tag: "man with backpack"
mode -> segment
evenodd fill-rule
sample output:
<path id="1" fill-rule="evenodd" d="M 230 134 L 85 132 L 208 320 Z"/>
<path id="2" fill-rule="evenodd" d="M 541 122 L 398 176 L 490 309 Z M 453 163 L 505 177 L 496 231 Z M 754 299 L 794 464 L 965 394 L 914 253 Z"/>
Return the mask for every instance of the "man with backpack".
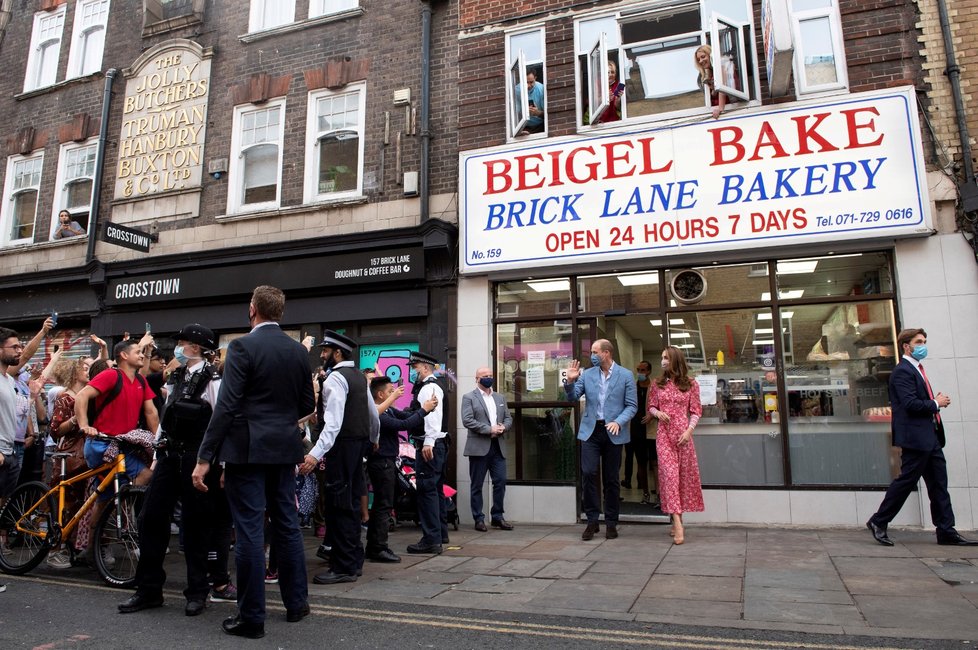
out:
<path id="1" fill-rule="evenodd" d="M 210 588 L 207 574 L 208 546 L 215 528 L 227 529 L 222 543 L 224 551 L 224 567 L 215 578 L 214 599 L 226 600 L 235 594 L 226 569 L 230 532 L 229 519 L 224 491 L 220 486 L 222 468 L 216 465 L 204 479 L 211 490 L 205 493 L 193 488 L 191 476 L 196 464 L 196 455 L 216 403 L 221 381 L 216 368 L 205 360 L 205 354 L 217 348 L 214 333 L 203 325 L 187 324 L 176 336 L 175 359 L 182 364 L 171 373 L 165 389 L 166 396 L 156 465 L 140 518 L 140 555 L 136 573 L 136 593 L 118 606 L 120 613 L 129 613 L 160 606 L 164 603 L 162 592 L 166 577 L 163 565 L 170 538 L 170 523 L 177 499 L 181 501 L 187 581 L 185 615 L 196 616 L 203 612 Z"/>

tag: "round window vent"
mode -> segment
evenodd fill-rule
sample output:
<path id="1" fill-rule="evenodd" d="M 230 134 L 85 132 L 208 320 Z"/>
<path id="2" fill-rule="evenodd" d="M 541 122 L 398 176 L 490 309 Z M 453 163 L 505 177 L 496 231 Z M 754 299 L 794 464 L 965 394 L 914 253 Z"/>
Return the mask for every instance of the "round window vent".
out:
<path id="1" fill-rule="evenodd" d="M 705 297 L 707 289 L 707 279 L 698 271 L 690 269 L 686 269 L 678 272 L 673 276 L 669 286 L 672 295 L 677 302 L 687 305 L 698 303 Z"/>

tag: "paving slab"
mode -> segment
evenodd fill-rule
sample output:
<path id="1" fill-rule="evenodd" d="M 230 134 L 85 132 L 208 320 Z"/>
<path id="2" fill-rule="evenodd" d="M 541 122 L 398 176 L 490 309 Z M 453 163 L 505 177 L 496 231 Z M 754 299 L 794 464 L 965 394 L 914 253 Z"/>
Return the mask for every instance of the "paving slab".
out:
<path id="1" fill-rule="evenodd" d="M 667 616 L 683 617 L 687 625 L 693 624 L 697 619 L 738 620 L 742 619 L 743 604 L 739 602 L 701 600 L 687 600 L 675 598 L 668 598 L 652 597 L 648 598 L 640 597 L 632 607 L 630 611 L 634 613 L 651 614 Z"/>
<path id="2" fill-rule="evenodd" d="M 645 586 L 653 574 L 650 568 L 647 571 L 630 574 L 616 574 L 587 572 L 578 577 L 576 582 L 587 584 L 612 584 L 632 586 L 641 588 Z"/>
<path id="3" fill-rule="evenodd" d="M 420 563 L 415 564 L 413 568 L 417 568 L 421 570 L 438 572 L 441 571 L 446 571 L 473 558 L 471 556 L 461 555 L 442 555 L 432 556 Z"/>
<path id="4" fill-rule="evenodd" d="M 950 634 L 963 635 L 967 638 L 978 638 L 978 610 L 975 605 L 963 597 L 957 600 L 929 599 L 912 596 L 903 596 L 853 595 L 856 603 L 869 625 L 876 628 L 898 628 L 919 626 Z"/>
<path id="5" fill-rule="evenodd" d="M 741 556 L 713 556 L 687 555 L 669 553 L 655 569 L 657 574 L 674 574 L 704 576 L 743 577 L 745 568 L 745 558 Z"/>
<path id="6" fill-rule="evenodd" d="M 745 586 L 750 588 L 761 587 L 774 587 L 787 589 L 826 590 L 845 591 L 845 586 L 838 574 L 833 570 L 810 570 L 789 568 L 781 569 L 747 567 L 745 574 Z"/>
<path id="7" fill-rule="evenodd" d="M 523 577 L 528 577 L 532 576 L 552 562 L 547 560 L 513 559 L 489 571 L 487 575 Z M 460 568 L 465 569 L 466 565 L 471 563 L 467 563 Z"/>
<path id="8" fill-rule="evenodd" d="M 922 558 L 922 562 L 944 581 L 952 585 L 973 585 L 978 586 L 978 567 L 971 561 L 964 559 L 954 559 Z"/>
<path id="9" fill-rule="evenodd" d="M 939 545 L 932 538 L 927 542 L 905 544 L 906 546 L 915 556 L 923 558 L 946 558 L 978 560 L 978 547 L 973 546 L 969 547 L 945 546 Z M 978 536 L 969 532 L 969 538 Z"/>
<path id="10" fill-rule="evenodd" d="M 651 573 L 656 568 L 655 564 L 644 562 L 622 561 L 618 562 L 610 560 L 601 560 L 590 563 L 589 573 L 616 574 L 630 574 Z"/>
<path id="11" fill-rule="evenodd" d="M 746 556 L 747 541 L 714 540 L 709 538 L 697 538 L 686 532 L 684 545 L 673 545 L 669 550 L 670 554 L 705 556 Z"/>
<path id="12" fill-rule="evenodd" d="M 884 546 L 876 542 L 869 531 L 856 533 L 852 531 L 834 531 L 820 533 L 820 538 L 825 551 L 834 557 L 850 556 L 855 557 L 914 557 L 914 552 L 894 538 L 895 545 L 891 547 Z"/>
<path id="13" fill-rule="evenodd" d="M 541 578 L 562 579 L 574 580 L 578 578 L 595 563 L 588 561 L 578 561 L 554 560 L 536 572 L 533 577 Z"/>
<path id="14" fill-rule="evenodd" d="M 497 568 L 510 561 L 506 558 L 498 557 L 474 557 L 447 570 L 450 572 L 463 572 L 469 574 L 487 574 Z"/>
<path id="15" fill-rule="evenodd" d="M 555 583 L 555 580 L 532 578 L 519 578 L 504 576 L 473 575 L 457 585 L 452 587 L 453 591 L 468 591 L 482 593 L 523 594 L 529 593 L 534 594 L 541 592 Z"/>
<path id="16" fill-rule="evenodd" d="M 350 583 L 353 587 L 342 592 L 329 594 L 347 598 L 393 602 L 417 602 L 432 598 L 450 588 L 448 585 L 410 580 L 384 579 L 372 581 L 365 583 Z"/>
<path id="17" fill-rule="evenodd" d="M 866 558 L 836 557 L 834 562 L 840 576 L 844 577 L 870 576 L 879 578 L 888 577 L 906 578 L 910 577 L 929 578 L 935 574 L 917 558 Z"/>
<path id="18" fill-rule="evenodd" d="M 852 595 L 904 596 L 913 593 L 916 597 L 932 599 L 957 599 L 961 596 L 954 588 L 935 575 L 924 577 L 917 576 L 898 578 L 887 576 L 883 577 L 863 575 L 859 576 L 842 577 L 847 589 Z"/>
<path id="19" fill-rule="evenodd" d="M 547 610 L 554 608 L 578 611 L 614 612 L 627 613 L 642 590 L 641 586 L 600 583 L 584 583 L 577 581 L 558 581 L 542 591 L 529 601 L 529 605 Z"/>
<path id="20" fill-rule="evenodd" d="M 743 579 L 732 577 L 718 577 L 667 575 L 654 574 L 641 594 L 641 598 L 672 598 L 692 600 L 710 600 L 728 602 L 742 602 Z"/>
<path id="21" fill-rule="evenodd" d="M 794 588 L 749 586 L 745 586 L 744 593 L 745 602 L 752 599 L 769 600 L 776 600 L 784 602 L 815 603 L 829 604 L 852 605 L 854 601 L 848 592 L 839 590 L 825 590 Z"/>
<path id="22" fill-rule="evenodd" d="M 454 589 L 445 591 L 428 601 L 430 603 L 455 608 L 517 612 L 525 612 L 529 601 L 534 597 L 536 593 L 493 593 L 458 590 Z"/>
<path id="23" fill-rule="evenodd" d="M 747 531 L 747 538 L 748 552 L 755 551 L 763 551 L 775 548 L 781 550 L 790 550 L 794 549 L 815 552 L 824 551 L 820 537 L 817 531 L 788 530 L 778 529 L 774 530 L 764 529 Z"/>
<path id="24" fill-rule="evenodd" d="M 488 545 L 473 543 L 471 544 L 460 544 L 459 550 L 446 550 L 444 554 L 451 556 L 454 555 L 463 555 L 469 557 L 496 558 L 504 558 L 511 559 L 520 553 L 526 547 L 513 545 L 493 544 Z"/>
<path id="25" fill-rule="evenodd" d="M 778 599 L 752 598 L 744 601 L 744 619 L 756 621 L 770 621 L 808 623 L 816 622 L 833 625 L 860 625 L 866 624 L 859 610 L 853 605 L 848 605 L 802 602 L 788 602 Z"/>

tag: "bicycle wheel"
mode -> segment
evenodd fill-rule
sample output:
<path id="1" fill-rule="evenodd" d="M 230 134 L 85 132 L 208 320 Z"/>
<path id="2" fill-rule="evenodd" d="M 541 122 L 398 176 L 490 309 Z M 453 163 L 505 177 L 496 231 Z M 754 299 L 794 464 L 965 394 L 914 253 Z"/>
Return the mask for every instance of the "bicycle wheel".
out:
<path id="1" fill-rule="evenodd" d="M 113 499 L 107 506 L 95 528 L 93 542 L 93 554 L 96 567 L 103 580 L 109 585 L 128 589 L 135 585 L 135 575 L 139 557 L 138 536 L 138 520 L 146 490 L 145 486 L 130 486 L 121 487 L 118 499 Z"/>
<path id="2" fill-rule="evenodd" d="M 0 550 L 0 569 L 7 573 L 18 575 L 26 573 L 38 565 L 45 557 L 50 549 L 50 543 L 47 537 L 49 515 L 57 507 L 52 497 L 45 498 L 38 508 L 31 510 L 44 496 L 49 487 L 40 482 L 30 482 L 17 487 L 0 512 L 0 539 L 6 539 Z"/>

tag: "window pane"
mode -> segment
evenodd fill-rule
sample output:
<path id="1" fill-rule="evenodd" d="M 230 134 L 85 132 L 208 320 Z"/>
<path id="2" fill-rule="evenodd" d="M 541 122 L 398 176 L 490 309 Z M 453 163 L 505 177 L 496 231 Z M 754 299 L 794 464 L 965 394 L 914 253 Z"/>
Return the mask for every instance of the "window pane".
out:
<path id="1" fill-rule="evenodd" d="M 566 368 L 573 357 L 572 329 L 571 320 L 550 320 L 542 322 L 497 325 L 497 340 L 496 344 L 499 373 L 497 379 L 499 392 L 505 394 L 508 400 L 518 402 L 567 401 L 562 385 L 561 369 Z"/>
<path id="2" fill-rule="evenodd" d="M 65 208 L 73 213 L 79 209 L 87 209 L 90 205 L 92 193 L 92 180 L 82 180 L 69 183 L 66 190 L 66 203 Z"/>
<path id="3" fill-rule="evenodd" d="M 278 146 L 267 144 L 253 147 L 244 152 L 244 191 L 243 204 L 249 204 L 276 201 L 277 193 Z"/>
<path id="4" fill-rule="evenodd" d="M 510 61 L 513 62 L 521 49 L 523 51 L 528 63 L 539 62 L 543 60 L 540 32 L 535 31 L 527 33 L 514 35 L 510 37 Z"/>
<path id="5" fill-rule="evenodd" d="M 596 19 L 581 21 L 579 25 L 578 53 L 587 53 L 598 40 L 602 32 L 605 33 L 607 46 L 610 50 L 619 47 L 620 43 L 619 30 L 617 22 L 614 17 L 605 17 Z"/>
<path id="6" fill-rule="evenodd" d="M 707 100 L 697 81 L 698 77 L 694 63 L 694 54 L 702 41 L 699 35 L 680 39 L 626 48 L 623 59 L 626 67 L 621 78 L 625 85 L 625 94 L 629 117 L 633 117 L 701 107 L 705 106 Z"/>
<path id="7" fill-rule="evenodd" d="M 717 82 L 727 87 L 746 94 L 745 85 L 745 76 L 741 69 L 741 43 L 737 27 L 721 23 L 718 31 L 719 45 L 720 69 L 715 73 L 718 77 Z"/>
<path id="8" fill-rule="evenodd" d="M 837 83 L 838 79 L 835 61 L 834 42 L 832 35 L 830 19 L 825 17 L 801 21 L 799 26 L 805 78 L 808 86 L 816 86 L 827 84 Z"/>
<path id="9" fill-rule="evenodd" d="M 893 280 L 890 268 L 889 257 L 886 253 L 866 253 L 864 254 L 844 255 L 781 261 L 777 262 L 777 281 L 779 294 L 783 296 L 795 295 L 802 290 L 805 298 L 832 296 L 875 295 L 894 292 Z"/>
<path id="10" fill-rule="evenodd" d="M 555 314 L 571 314 L 570 283 L 569 278 L 552 278 L 550 279 L 504 282 L 496 285 L 496 317 L 544 317 Z"/>
<path id="11" fill-rule="evenodd" d="M 830 8 L 832 5 L 832 0 L 792 0 L 792 7 L 793 11 L 798 12 L 822 8 Z"/>
<path id="12" fill-rule="evenodd" d="M 888 301 L 801 306 L 783 310 L 781 324 L 785 355 L 789 443 L 793 483 L 798 484 L 887 485 L 897 472 L 900 463 L 891 448 L 888 378 L 895 364 L 895 333 L 892 302 Z"/>
<path id="13" fill-rule="evenodd" d="M 358 0 L 311 0 L 310 5 L 310 17 L 312 17 L 334 13 L 354 8 L 358 6 Z"/>
<path id="14" fill-rule="evenodd" d="M 573 483 L 577 475 L 575 416 L 573 408 L 569 406 L 545 408 L 518 408 L 514 414 L 514 433 L 503 437 L 506 457 L 513 460 L 507 462 L 508 478 L 515 479 L 514 473 L 516 456 L 515 441 L 509 441 L 518 437 L 522 454 L 522 480 L 558 481 Z"/>
<path id="15" fill-rule="evenodd" d="M 669 343 L 683 349 L 690 367 L 690 371 L 706 389 L 702 390 L 703 416 L 698 427 L 695 441 L 703 485 L 784 485 L 782 444 L 776 412 L 777 388 L 771 314 L 766 308 L 724 311 L 668 314 Z M 715 383 L 716 390 L 709 389 Z"/>
<path id="16" fill-rule="evenodd" d="M 705 305 L 766 301 L 770 300 L 770 285 L 766 263 L 744 264 L 725 266 L 698 267 L 695 270 L 702 274 L 706 280 L 705 296 L 696 304 Z M 671 306 L 675 307 L 682 302 L 676 300 L 673 288 L 673 280 L 680 270 L 669 270 L 666 272 L 667 294 Z"/>
<path id="17" fill-rule="evenodd" d="M 703 11 L 704 23 L 708 21 L 711 14 L 718 13 L 724 17 L 730 19 L 740 22 L 750 22 L 752 18 L 752 13 L 749 0 L 703 0 Z"/>
<path id="18" fill-rule="evenodd" d="M 82 59 L 80 63 L 80 74 L 85 75 L 93 73 L 100 69 L 102 56 L 104 46 L 105 28 L 99 27 L 86 32 L 82 35 L 79 44 L 82 49 Z"/>
<path id="19" fill-rule="evenodd" d="M 320 150 L 318 188 L 320 194 L 332 192 L 354 191 L 358 188 L 359 152 L 359 137 L 356 132 L 344 131 L 323 137 L 320 141 Z"/>
<path id="20" fill-rule="evenodd" d="M 37 190 L 30 190 L 16 194 L 13 200 L 13 213 L 10 233 L 8 237 L 12 240 L 28 239 L 33 237 L 38 194 Z"/>
<path id="21" fill-rule="evenodd" d="M 657 308 L 659 304 L 659 275 L 657 271 L 646 272 L 613 274 L 585 277 L 581 277 L 578 282 L 578 302 L 582 312 L 603 313 L 611 311 L 644 311 Z"/>
<path id="22" fill-rule="evenodd" d="M 36 81 L 35 87 L 41 87 L 53 84 L 56 80 L 59 47 L 60 43 L 57 41 L 45 43 L 41 45 L 38 55 Z"/>

